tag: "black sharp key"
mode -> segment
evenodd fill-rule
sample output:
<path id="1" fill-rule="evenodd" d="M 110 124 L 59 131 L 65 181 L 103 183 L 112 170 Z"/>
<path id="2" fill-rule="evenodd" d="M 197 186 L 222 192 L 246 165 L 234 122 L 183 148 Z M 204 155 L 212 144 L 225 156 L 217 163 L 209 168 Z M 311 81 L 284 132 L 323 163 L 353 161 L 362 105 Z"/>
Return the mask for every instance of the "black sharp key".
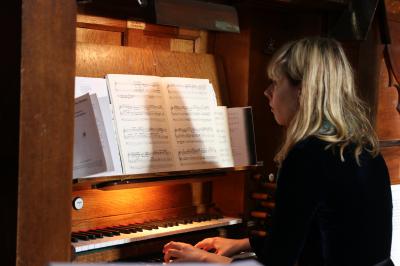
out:
<path id="1" fill-rule="evenodd" d="M 93 230 L 89 230 L 86 232 L 91 233 L 96 235 L 96 237 L 101 238 L 105 236 L 106 236 L 106 235 L 99 231 L 96 230 L 98 229 L 91 229 Z"/>
<path id="2" fill-rule="evenodd" d="M 72 233 L 72 237 L 78 238 L 80 240 L 88 241 L 89 239 L 90 238 L 86 235 L 84 235 L 77 233 Z"/>
<path id="3" fill-rule="evenodd" d="M 71 242 L 78 242 L 78 238 L 74 237 L 71 236 Z"/>
<path id="4" fill-rule="evenodd" d="M 146 230 L 153 230 L 153 227 L 151 226 L 144 225 L 140 227 L 143 229 Z"/>
<path id="5" fill-rule="evenodd" d="M 120 226 L 116 226 L 110 227 L 121 232 L 122 233 L 126 234 L 133 233 L 137 232 L 137 230 L 135 230 L 134 226 L 130 225 L 118 225 Z"/>
<path id="6" fill-rule="evenodd" d="M 158 229 L 158 226 L 153 222 L 149 222 L 151 223 L 147 223 L 144 225 L 152 229 Z"/>
<path id="7" fill-rule="evenodd" d="M 135 232 L 141 232 L 144 230 L 140 227 L 135 226 L 131 228 L 135 230 Z"/>
<path id="8" fill-rule="evenodd" d="M 103 229 L 94 229 L 96 230 L 91 230 L 88 232 L 95 232 L 103 234 L 103 236 L 111 237 L 115 235 L 111 232 L 102 230 Z"/>
<path id="9" fill-rule="evenodd" d="M 81 231 L 78 232 L 78 233 L 83 235 L 87 235 L 90 239 L 95 239 L 96 237 L 97 236 L 93 233 Z"/>
<path id="10" fill-rule="evenodd" d="M 117 230 L 113 230 L 108 228 L 101 228 L 103 229 L 98 229 L 102 231 L 107 231 L 112 233 L 114 235 L 120 235 L 120 234 Z"/>
<path id="11" fill-rule="evenodd" d="M 117 228 L 113 227 L 112 229 L 118 231 L 119 233 L 126 234 L 130 234 L 132 231 L 130 229 L 126 228 Z"/>
<path id="12" fill-rule="evenodd" d="M 103 234 L 99 232 L 90 231 L 86 231 L 82 233 L 89 233 L 93 235 L 97 238 L 103 238 Z"/>
<path id="13" fill-rule="evenodd" d="M 143 230 L 140 225 L 136 224 L 132 224 L 128 226 L 133 230 L 135 230 L 135 232 L 142 232 Z"/>

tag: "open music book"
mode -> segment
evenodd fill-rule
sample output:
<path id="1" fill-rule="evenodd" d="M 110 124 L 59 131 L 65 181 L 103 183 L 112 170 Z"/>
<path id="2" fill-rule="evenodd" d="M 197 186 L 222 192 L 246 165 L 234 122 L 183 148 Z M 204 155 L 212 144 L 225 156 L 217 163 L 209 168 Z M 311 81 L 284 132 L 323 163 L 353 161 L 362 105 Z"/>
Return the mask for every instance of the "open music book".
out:
<path id="1" fill-rule="evenodd" d="M 138 75 L 108 74 L 105 79 L 76 77 L 76 96 L 88 92 L 97 96 L 100 103 L 104 126 L 107 130 L 106 140 L 101 143 L 109 147 L 112 159 L 109 164 L 114 170 L 109 167 L 106 172 L 102 172 L 95 175 L 135 174 L 230 167 L 237 165 L 248 165 L 254 163 L 255 155 L 247 152 L 256 150 L 243 146 L 254 142 L 246 140 L 250 136 L 243 131 L 247 126 L 248 121 L 246 112 L 237 108 L 231 110 L 223 106 L 217 106 L 217 101 L 213 87 L 207 79 L 165 77 Z M 230 117 L 234 117 L 235 122 L 228 124 L 228 115 L 231 111 Z M 232 153 L 232 147 L 231 143 L 235 143 L 235 154 Z M 232 142 L 230 130 L 235 138 Z"/>
<path id="2" fill-rule="evenodd" d="M 135 174 L 144 173 L 200 169 L 226 167 L 233 166 L 233 161 L 229 138 L 223 142 L 218 139 L 216 129 L 217 125 L 215 113 L 218 113 L 218 133 L 229 137 L 229 131 L 226 115 L 226 109 L 217 109 L 215 95 L 209 81 L 204 79 L 179 78 L 136 75 L 122 75 L 114 74 L 106 76 L 115 118 L 115 125 L 119 143 L 122 164 L 125 172 Z"/>

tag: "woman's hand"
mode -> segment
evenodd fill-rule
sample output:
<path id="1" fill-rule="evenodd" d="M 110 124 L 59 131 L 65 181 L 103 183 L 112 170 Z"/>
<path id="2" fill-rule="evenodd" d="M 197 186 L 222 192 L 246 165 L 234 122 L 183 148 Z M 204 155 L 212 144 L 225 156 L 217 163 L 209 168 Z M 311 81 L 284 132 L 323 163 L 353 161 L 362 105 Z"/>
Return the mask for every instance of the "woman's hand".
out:
<path id="1" fill-rule="evenodd" d="M 201 241 L 194 246 L 198 248 L 208 251 L 213 250 L 215 250 L 215 254 L 229 257 L 243 251 L 247 251 L 251 249 L 250 244 L 248 238 L 242 239 L 230 239 L 218 237 L 215 237 L 211 238 L 207 238 Z"/>
<path id="2" fill-rule="evenodd" d="M 163 250 L 164 256 L 164 261 L 168 263 L 169 262 L 204 262 L 225 263 L 230 263 L 231 259 L 227 257 L 217 255 L 195 247 L 189 244 L 178 242 L 170 242 L 165 245 Z"/>

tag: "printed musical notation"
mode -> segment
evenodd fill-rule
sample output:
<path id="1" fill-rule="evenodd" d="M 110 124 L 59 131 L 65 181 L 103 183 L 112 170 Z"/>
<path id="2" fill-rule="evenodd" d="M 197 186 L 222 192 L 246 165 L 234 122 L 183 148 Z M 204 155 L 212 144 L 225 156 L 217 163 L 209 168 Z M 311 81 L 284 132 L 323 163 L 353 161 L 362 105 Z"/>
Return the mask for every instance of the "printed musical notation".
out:
<path id="1" fill-rule="evenodd" d="M 208 126 L 204 126 L 199 128 L 190 127 L 189 125 L 189 127 L 181 128 L 175 128 L 174 131 L 177 142 L 181 141 L 185 141 L 183 139 L 199 138 L 206 139 L 213 139 L 214 137 L 214 131 L 213 127 Z"/>
<path id="2" fill-rule="evenodd" d="M 151 95 L 158 96 L 161 94 L 161 90 L 159 82 L 155 81 L 145 82 L 147 81 L 141 81 L 135 80 L 137 81 L 131 81 L 123 82 L 116 81 L 115 84 L 115 91 L 121 95 L 124 95 L 124 93 L 127 95 L 142 95 L 146 93 L 147 94 Z"/>
<path id="3" fill-rule="evenodd" d="M 208 147 L 210 148 L 195 148 L 183 149 L 178 151 L 178 156 L 181 166 L 200 165 L 198 164 L 203 165 L 210 164 L 210 162 L 216 162 L 217 158 L 216 153 L 216 149 L 212 147 Z"/>
<path id="4" fill-rule="evenodd" d="M 223 162 L 219 162 L 219 146 L 227 144 L 223 138 L 217 136 L 224 133 L 219 128 L 215 126 L 214 113 L 216 106 L 216 100 L 214 91 L 208 80 L 204 79 L 178 78 L 164 78 L 153 76 L 125 75 L 107 75 L 110 92 L 116 120 L 117 131 L 120 147 L 123 168 L 130 173 L 142 173 L 146 172 L 186 170 L 210 168 L 226 165 L 231 166 L 228 162 L 228 156 L 221 157 Z M 222 149 L 226 151 L 229 147 Z M 226 130 L 225 134 L 230 134 Z M 214 129 L 218 128 L 219 132 Z"/>
<path id="5" fill-rule="evenodd" d="M 139 140 L 143 139 L 147 139 L 151 138 L 153 140 L 166 140 L 169 138 L 168 134 L 168 130 L 167 128 L 159 127 L 149 127 L 151 128 L 143 127 L 132 127 L 130 128 L 124 128 L 123 131 L 124 139 L 128 140 L 131 139 L 139 139 Z"/>
<path id="6" fill-rule="evenodd" d="M 180 99 L 185 98 L 186 100 L 191 99 L 205 98 L 209 98 L 209 91 L 204 89 L 204 87 L 208 84 L 204 83 L 195 84 L 185 83 L 178 83 L 175 82 L 167 84 L 167 88 L 169 96 L 172 99 Z"/>
<path id="7" fill-rule="evenodd" d="M 128 160 L 133 163 L 138 162 L 157 162 L 161 161 L 165 162 L 167 161 L 171 161 L 172 157 L 170 156 L 172 155 L 170 151 L 166 150 L 155 150 L 157 151 L 145 152 L 129 152 L 128 155 Z"/>
<path id="8" fill-rule="evenodd" d="M 168 116 L 166 112 L 166 107 L 164 99 L 164 91 L 161 85 L 159 77 L 150 76 L 128 75 L 108 75 L 109 89 L 116 120 L 116 130 L 119 141 L 122 164 L 125 172 L 134 174 L 139 173 L 143 173 L 161 170 L 166 171 L 173 170 L 174 166 L 174 161 L 168 127 Z"/>

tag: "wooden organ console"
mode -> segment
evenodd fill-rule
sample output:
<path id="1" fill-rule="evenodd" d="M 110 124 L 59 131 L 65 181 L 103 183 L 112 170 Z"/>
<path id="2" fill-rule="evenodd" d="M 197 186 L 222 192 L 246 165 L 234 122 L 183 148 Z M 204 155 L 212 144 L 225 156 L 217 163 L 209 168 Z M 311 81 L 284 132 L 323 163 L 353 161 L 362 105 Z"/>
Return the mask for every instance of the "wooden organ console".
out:
<path id="1" fill-rule="evenodd" d="M 229 235 L 232 227 L 238 236 L 245 231 L 246 212 L 245 201 L 247 178 L 258 166 L 248 166 L 242 168 L 220 169 L 197 171 L 140 175 L 129 175 L 114 177 L 82 178 L 74 181 L 72 195 L 72 199 L 78 198 L 84 201 L 82 209 L 72 209 L 72 232 L 71 236 L 73 260 L 79 262 L 116 261 L 138 259 L 153 255 L 160 258 L 163 245 L 172 240 L 178 240 L 194 243 L 208 236 Z M 208 78 L 214 86 L 219 104 L 226 103 L 225 82 L 221 70 L 221 63 L 214 55 L 192 52 L 201 47 L 202 32 L 191 30 L 181 31 L 171 27 L 141 24 L 149 33 L 142 29 L 137 29 L 139 23 L 119 20 L 113 21 L 120 23 L 117 33 L 97 30 L 99 24 L 109 24 L 109 19 L 97 17 L 95 24 L 88 23 L 94 17 L 87 15 L 78 15 L 76 59 L 76 75 L 88 77 L 104 77 L 107 73 Z M 97 41 L 116 34 L 115 43 L 104 44 Z M 135 37 L 143 39 L 136 48 Z M 133 46 L 121 45 L 121 35 L 125 42 Z M 181 52 L 169 51 L 173 47 Z M 160 38 L 157 31 L 164 31 Z M 147 40 L 149 45 L 144 45 Z M 90 28 L 96 25 L 96 29 Z"/>

